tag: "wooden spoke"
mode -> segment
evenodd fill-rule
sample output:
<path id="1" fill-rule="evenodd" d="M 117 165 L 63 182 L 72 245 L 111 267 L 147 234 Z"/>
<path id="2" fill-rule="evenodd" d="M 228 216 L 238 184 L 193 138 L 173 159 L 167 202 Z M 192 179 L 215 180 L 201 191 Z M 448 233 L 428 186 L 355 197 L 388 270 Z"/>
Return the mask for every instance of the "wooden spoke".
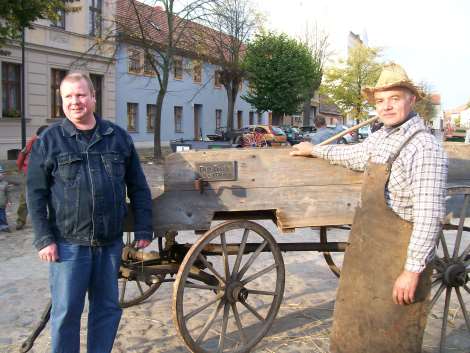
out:
<path id="1" fill-rule="evenodd" d="M 140 283 L 140 281 L 136 280 L 136 283 L 138 288 L 141 295 L 144 295 L 144 292 Z"/>
<path id="2" fill-rule="evenodd" d="M 470 320 L 469 315 L 466 309 L 466 306 L 462 297 L 459 287 L 455 287 L 456 292 L 461 308 L 468 330 L 470 331 Z"/>
<path id="3" fill-rule="evenodd" d="M 221 300 L 215 309 L 214 309 L 209 318 L 206 322 L 199 335 L 196 341 L 196 344 L 201 344 L 201 343 L 207 334 L 208 330 L 209 331 L 223 306 L 224 306 L 225 302 L 224 300 Z"/>
<path id="4" fill-rule="evenodd" d="M 465 261 L 466 260 L 466 256 L 469 255 L 470 255 L 470 243 L 465 249 L 461 255 L 460 258 L 461 259 Z M 469 261 L 465 262 L 468 263 L 468 262 Z"/>
<path id="5" fill-rule="evenodd" d="M 228 322 L 230 305 L 227 303 L 225 303 L 224 306 L 223 320 L 222 325 L 222 329 L 219 338 L 219 344 L 218 351 L 216 352 L 223 353 L 224 348 L 225 344 L 225 339 Z"/>
<path id="6" fill-rule="evenodd" d="M 278 295 L 274 292 L 270 291 L 265 291 L 257 290 L 247 289 L 248 293 L 253 294 L 263 295 L 270 296 L 275 296 Z"/>
<path id="7" fill-rule="evenodd" d="M 256 273 L 248 277 L 242 281 L 241 281 L 243 285 L 245 285 L 250 282 L 260 277 L 276 268 L 277 264 L 273 264 Z"/>
<path id="8" fill-rule="evenodd" d="M 243 235 L 242 239 L 234 266 L 232 272 L 232 277 L 231 275 L 232 280 L 234 280 L 237 274 L 244 252 L 246 246 L 247 238 L 248 240 L 249 229 L 245 229 Z"/>
<path id="9" fill-rule="evenodd" d="M 266 321 L 265 320 L 251 305 L 246 302 L 241 302 L 255 317 L 262 322 Z"/>
<path id="10" fill-rule="evenodd" d="M 239 331 L 241 340 L 244 345 L 246 344 L 247 340 L 241 321 L 236 305 L 236 303 L 232 303 L 231 305 L 233 314 L 235 319 L 238 330 Z"/>
<path id="11" fill-rule="evenodd" d="M 434 295 L 430 303 L 429 307 L 429 311 L 431 310 L 442 293 L 446 287 L 445 284 L 441 284 L 441 285 Z"/>
<path id="12" fill-rule="evenodd" d="M 460 249 L 460 245 L 466 216 L 466 210 L 467 210 L 470 199 L 470 194 L 466 194 L 464 200 L 464 204 L 462 208 L 459 223 L 455 245 L 453 255 L 454 259 L 458 254 Z"/>
<path id="13" fill-rule="evenodd" d="M 222 298 L 224 294 L 222 293 L 220 294 L 219 294 L 212 300 L 211 300 L 197 309 L 194 310 L 188 314 L 184 316 L 184 318 L 187 322 L 188 321 L 196 315 L 200 313 L 210 306 L 217 302 L 218 301 Z"/>
<path id="14" fill-rule="evenodd" d="M 242 280 L 241 279 L 246 272 L 256 259 L 267 244 L 267 243 L 266 239 L 262 244 L 260 244 L 256 250 L 252 255 L 250 258 L 240 271 L 237 276 L 238 280 Z"/>
<path id="15" fill-rule="evenodd" d="M 449 257 L 449 253 L 447 245 L 443 231 L 441 231 L 439 236 L 442 244 L 443 254 L 444 252 L 444 256 L 447 260 Z"/>
<path id="16" fill-rule="evenodd" d="M 432 283 L 431 286 L 432 288 L 441 283 L 442 283 L 442 276 L 435 278 Z"/>
<path id="17" fill-rule="evenodd" d="M 122 290 L 120 294 L 120 303 L 124 302 L 124 299 L 126 290 L 127 282 L 128 282 L 127 278 L 123 280 Z"/>
<path id="18" fill-rule="evenodd" d="M 206 259 L 202 254 L 199 254 L 198 257 L 199 260 L 203 262 L 206 267 L 211 271 L 218 280 L 225 284 L 226 284 L 226 282 L 225 280 L 214 268 Z"/>
<path id="19" fill-rule="evenodd" d="M 440 352 L 444 352 L 444 350 L 446 339 L 446 334 L 448 318 L 450 302 L 452 288 L 451 287 L 447 287 L 445 300 L 445 304 L 441 331 L 440 348 Z"/>
<path id="20" fill-rule="evenodd" d="M 191 283 L 186 283 L 185 286 L 185 288 L 192 288 L 204 290 L 216 291 L 220 289 L 220 288 L 216 286 L 202 285 Z"/>
<path id="21" fill-rule="evenodd" d="M 228 259 L 227 246 L 226 240 L 225 233 L 221 233 L 220 238 L 221 238 L 222 248 L 222 254 L 224 265 L 225 277 L 227 280 L 230 279 L 230 272 Z"/>

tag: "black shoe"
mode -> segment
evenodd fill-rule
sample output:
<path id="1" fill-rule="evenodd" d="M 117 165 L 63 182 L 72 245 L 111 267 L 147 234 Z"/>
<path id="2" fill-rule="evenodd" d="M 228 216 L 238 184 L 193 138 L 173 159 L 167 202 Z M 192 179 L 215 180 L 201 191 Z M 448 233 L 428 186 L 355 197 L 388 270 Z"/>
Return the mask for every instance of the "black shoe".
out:
<path id="1" fill-rule="evenodd" d="M 0 231 L 2 232 L 11 233 L 11 232 L 10 228 L 5 228 L 1 230 Z"/>
<path id="2" fill-rule="evenodd" d="M 25 226 L 25 224 L 23 223 L 17 223 L 16 226 L 16 230 L 20 230 L 24 228 Z"/>

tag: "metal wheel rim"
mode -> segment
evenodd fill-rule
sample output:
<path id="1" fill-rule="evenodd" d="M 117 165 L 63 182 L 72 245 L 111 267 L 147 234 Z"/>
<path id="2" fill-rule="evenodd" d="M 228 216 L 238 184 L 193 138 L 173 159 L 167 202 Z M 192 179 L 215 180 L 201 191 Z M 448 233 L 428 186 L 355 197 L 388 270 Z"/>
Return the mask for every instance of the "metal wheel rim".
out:
<path id="1" fill-rule="evenodd" d="M 442 252 L 442 256 L 436 256 L 433 262 L 434 272 L 433 270 L 432 285 L 433 288 L 429 308 L 429 314 L 434 307 L 443 307 L 443 311 L 439 347 L 439 352 L 444 353 L 447 346 L 447 330 L 452 297 L 457 300 L 453 303 L 453 307 L 457 306 L 464 321 L 464 326 L 470 335 L 470 305 L 465 302 L 465 298 L 470 298 L 470 243 L 466 244 L 462 247 L 464 241 L 468 241 L 470 234 L 468 227 L 464 227 L 465 216 L 470 204 L 470 188 L 458 188 L 454 189 L 450 188 L 448 193 L 452 195 L 464 194 L 464 202 L 459 220 L 459 224 L 456 229 L 451 230 L 456 240 L 454 246 L 449 246 L 448 241 L 452 237 L 446 237 L 443 232 L 439 235 L 438 246 Z M 444 298 L 444 303 L 439 302 L 439 298 Z"/>
<path id="2" fill-rule="evenodd" d="M 220 224 L 207 232 L 193 245 L 183 261 L 178 272 L 174 286 L 173 297 L 173 319 L 178 332 L 181 337 L 192 351 L 198 353 L 208 353 L 215 352 L 215 350 L 207 350 L 197 343 L 196 337 L 188 330 L 183 313 L 183 300 L 185 284 L 187 284 L 188 275 L 192 265 L 196 260 L 202 249 L 214 239 L 231 230 L 244 229 L 249 229 L 250 232 L 254 232 L 266 241 L 273 256 L 276 266 L 276 272 L 275 295 L 268 311 L 261 329 L 257 330 L 253 337 L 249 338 L 247 342 L 240 347 L 235 347 L 231 352 L 241 353 L 250 351 L 265 335 L 272 325 L 281 304 L 284 290 L 285 270 L 282 255 L 277 244 L 271 234 L 264 228 L 256 223 L 248 221 L 231 221 Z M 211 316 L 217 311 L 216 318 L 223 310 L 223 317 L 230 310 L 233 316 L 233 308 L 226 306 L 222 298 L 217 301 L 217 308 L 213 310 Z M 220 340 L 222 334 L 219 337 L 219 344 L 216 351 L 220 353 Z M 222 325 L 227 327 L 228 323 L 223 319 Z M 246 254 L 247 258 L 252 254 Z M 227 275 L 223 278 L 227 281 Z M 221 304 L 224 308 L 218 308 Z M 232 321 L 236 321 L 232 317 Z"/>

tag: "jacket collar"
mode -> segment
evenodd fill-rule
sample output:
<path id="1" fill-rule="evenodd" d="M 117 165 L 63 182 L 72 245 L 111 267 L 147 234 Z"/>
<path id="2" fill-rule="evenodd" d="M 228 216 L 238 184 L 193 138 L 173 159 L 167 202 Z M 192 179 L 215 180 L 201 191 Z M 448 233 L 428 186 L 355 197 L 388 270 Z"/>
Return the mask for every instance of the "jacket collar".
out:
<path id="1" fill-rule="evenodd" d="M 96 134 L 97 138 L 101 138 L 101 136 L 106 135 L 113 133 L 114 129 L 109 122 L 104 120 L 96 115 L 94 115 L 96 120 L 96 130 L 97 128 Z M 74 124 L 68 119 L 64 118 L 62 121 L 61 125 L 64 136 L 71 137 L 76 135 L 78 131 Z"/>

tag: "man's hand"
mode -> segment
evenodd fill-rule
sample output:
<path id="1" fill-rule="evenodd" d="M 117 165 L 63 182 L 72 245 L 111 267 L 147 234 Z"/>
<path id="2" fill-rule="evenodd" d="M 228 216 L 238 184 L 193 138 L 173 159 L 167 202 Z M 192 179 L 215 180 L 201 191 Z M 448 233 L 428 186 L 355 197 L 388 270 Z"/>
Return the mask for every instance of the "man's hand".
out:
<path id="1" fill-rule="evenodd" d="M 51 243 L 51 244 L 45 247 L 38 252 L 39 258 L 43 261 L 50 262 L 54 262 L 58 260 L 59 258 L 57 247 L 56 243 Z"/>
<path id="2" fill-rule="evenodd" d="M 142 249 L 150 245 L 151 241 L 147 240 L 137 240 L 135 246 L 137 248 Z"/>
<path id="3" fill-rule="evenodd" d="M 293 146 L 293 151 L 289 152 L 291 156 L 308 156 L 313 157 L 312 152 L 313 146 L 314 145 L 309 142 L 302 142 Z"/>
<path id="4" fill-rule="evenodd" d="M 414 302 L 416 289 L 419 281 L 420 273 L 411 272 L 404 270 L 398 277 L 394 284 L 393 291 L 393 300 L 395 304 L 405 305 L 406 304 L 410 304 Z"/>

